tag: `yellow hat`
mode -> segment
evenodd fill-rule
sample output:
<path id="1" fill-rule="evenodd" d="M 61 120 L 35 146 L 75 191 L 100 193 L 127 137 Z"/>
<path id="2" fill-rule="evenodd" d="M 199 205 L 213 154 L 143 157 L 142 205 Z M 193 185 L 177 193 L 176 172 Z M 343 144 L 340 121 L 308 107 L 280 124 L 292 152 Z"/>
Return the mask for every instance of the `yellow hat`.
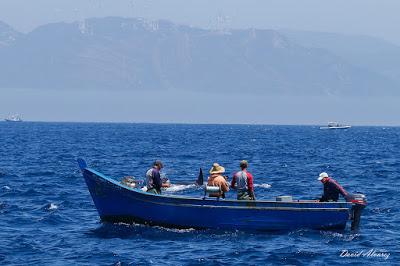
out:
<path id="1" fill-rule="evenodd" d="M 225 168 L 221 166 L 217 163 L 214 163 L 212 168 L 210 169 L 209 173 L 212 174 L 220 174 L 225 172 Z"/>

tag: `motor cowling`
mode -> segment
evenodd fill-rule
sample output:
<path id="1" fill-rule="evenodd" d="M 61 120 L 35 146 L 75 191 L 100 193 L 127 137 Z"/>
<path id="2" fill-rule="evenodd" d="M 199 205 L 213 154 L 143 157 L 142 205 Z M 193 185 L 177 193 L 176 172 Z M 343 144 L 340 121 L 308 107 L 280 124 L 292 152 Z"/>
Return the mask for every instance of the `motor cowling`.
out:
<path id="1" fill-rule="evenodd" d="M 356 194 L 351 195 L 353 196 L 351 201 L 353 204 L 357 204 L 366 206 L 367 204 L 367 200 L 365 195 L 363 194 L 358 193 Z"/>
<path id="2" fill-rule="evenodd" d="M 351 219 L 352 219 L 351 230 L 358 230 L 359 228 L 361 217 L 362 210 L 367 206 L 367 200 L 365 195 L 360 193 L 358 193 L 352 195 L 351 203 L 353 204 L 352 208 Z"/>

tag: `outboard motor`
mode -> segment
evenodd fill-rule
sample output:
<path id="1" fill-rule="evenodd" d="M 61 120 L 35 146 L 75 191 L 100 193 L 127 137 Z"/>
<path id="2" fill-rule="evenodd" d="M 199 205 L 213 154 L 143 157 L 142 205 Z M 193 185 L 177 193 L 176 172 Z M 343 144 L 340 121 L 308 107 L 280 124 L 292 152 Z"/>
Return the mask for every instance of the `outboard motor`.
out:
<path id="1" fill-rule="evenodd" d="M 352 195 L 353 197 L 351 201 L 353 205 L 352 210 L 351 217 L 352 221 L 351 226 L 351 230 L 357 230 L 359 229 L 359 225 L 360 223 L 362 210 L 366 207 L 367 203 L 366 196 L 363 194 L 358 193 Z"/>

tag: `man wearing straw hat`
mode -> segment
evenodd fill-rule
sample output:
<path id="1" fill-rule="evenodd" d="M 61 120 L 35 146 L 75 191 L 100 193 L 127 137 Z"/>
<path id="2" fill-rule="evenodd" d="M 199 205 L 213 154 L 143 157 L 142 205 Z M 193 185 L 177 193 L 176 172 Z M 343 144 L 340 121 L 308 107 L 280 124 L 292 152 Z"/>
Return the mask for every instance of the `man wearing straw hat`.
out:
<path id="1" fill-rule="evenodd" d="M 210 193 L 210 195 L 208 196 L 215 197 L 220 197 L 225 198 L 225 192 L 229 192 L 229 186 L 226 180 L 222 175 L 225 171 L 225 168 L 216 163 L 215 162 L 209 172 L 210 174 L 207 185 L 210 186 L 216 186 L 220 188 L 220 192 L 216 193 Z"/>

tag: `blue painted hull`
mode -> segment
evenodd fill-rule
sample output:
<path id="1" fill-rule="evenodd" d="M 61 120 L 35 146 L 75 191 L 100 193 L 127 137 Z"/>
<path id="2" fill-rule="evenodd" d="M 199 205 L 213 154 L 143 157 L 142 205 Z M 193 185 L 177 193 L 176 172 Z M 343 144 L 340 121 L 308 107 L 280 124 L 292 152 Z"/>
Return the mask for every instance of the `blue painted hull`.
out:
<path id="1" fill-rule="evenodd" d="M 291 202 L 223 200 L 157 195 L 147 193 L 140 190 L 130 188 L 89 168 L 84 168 L 82 172 L 95 205 L 102 221 L 117 222 L 139 223 L 177 228 L 206 228 L 236 230 L 264 230 L 268 231 L 283 230 L 291 230 L 300 228 L 321 229 L 344 229 L 351 213 L 352 204 L 344 202 L 336 203 L 323 203 L 308 201 Z"/>

